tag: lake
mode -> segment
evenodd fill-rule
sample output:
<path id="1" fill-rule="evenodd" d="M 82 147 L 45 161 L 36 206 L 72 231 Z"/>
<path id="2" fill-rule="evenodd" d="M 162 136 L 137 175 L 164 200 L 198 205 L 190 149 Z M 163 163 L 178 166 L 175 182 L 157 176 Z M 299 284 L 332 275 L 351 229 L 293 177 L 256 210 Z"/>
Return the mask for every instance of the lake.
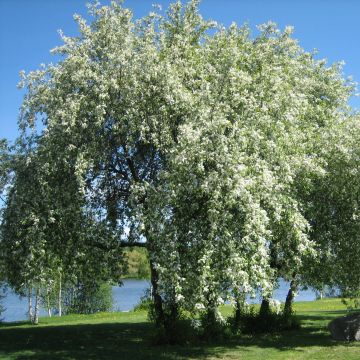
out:
<path id="1" fill-rule="evenodd" d="M 123 282 L 123 286 L 114 286 L 112 290 L 113 292 L 113 311 L 129 311 L 133 309 L 145 292 L 150 286 L 150 281 L 146 280 L 126 279 Z M 8 322 L 26 320 L 27 318 L 27 298 L 22 298 L 13 293 L 10 289 L 8 289 L 5 297 L 2 302 L 3 305 L 6 309 L 2 315 L 3 321 Z M 275 290 L 273 298 L 284 302 L 289 288 L 289 283 L 281 279 L 279 283 L 279 288 Z M 311 289 L 299 291 L 294 301 L 311 301 L 316 299 L 316 293 Z M 41 309 L 40 316 L 47 316 L 45 309 Z M 250 302 L 260 302 L 260 297 L 255 298 Z"/>

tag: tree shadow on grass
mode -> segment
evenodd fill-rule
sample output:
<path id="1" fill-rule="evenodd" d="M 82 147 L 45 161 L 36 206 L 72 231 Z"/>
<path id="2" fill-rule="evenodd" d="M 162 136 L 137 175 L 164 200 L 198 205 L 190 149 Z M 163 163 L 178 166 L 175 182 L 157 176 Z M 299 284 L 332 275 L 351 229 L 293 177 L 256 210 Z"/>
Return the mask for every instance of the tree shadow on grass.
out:
<path id="1" fill-rule="evenodd" d="M 31 323 L 28 321 L 19 321 L 15 322 L 0 322 L 0 331 L 1 329 L 1 328 L 18 327 L 26 325 L 28 325 Z"/>
<path id="2" fill-rule="evenodd" d="M 169 346 L 152 346 L 151 341 L 151 336 L 153 332 L 153 326 L 149 323 L 103 323 L 101 324 L 89 324 L 20 328 L 0 329 L 0 358 L 8 356 L 12 359 L 23 360 L 28 359 L 45 360 L 82 359 L 86 360 L 99 359 L 167 359 L 176 358 L 170 354 L 176 352 L 175 347 Z M 201 348 L 191 348 L 191 354 L 197 356 L 205 355 Z M 187 353 L 184 347 L 184 359 L 187 359 Z"/>
<path id="3" fill-rule="evenodd" d="M 218 356 L 227 350 L 242 348 L 241 351 L 251 351 L 251 347 L 275 349 L 282 351 L 294 350 L 303 352 L 302 348 L 315 346 L 330 347 L 345 344 L 333 341 L 323 325 L 310 325 L 299 330 L 272 334 L 249 336 L 235 336 L 225 341 L 210 344 L 202 343 L 194 343 L 181 346 L 155 346 L 151 344 L 151 338 L 155 328 L 149 323 L 113 323 L 68 325 L 41 327 L 15 328 L 0 328 L 0 358 L 10 357 L 19 360 L 55 360 L 84 359 L 88 360 L 129 359 L 157 359 L 161 360 L 197 358 L 202 359 L 212 356 Z M 310 321 L 316 324 L 316 320 L 330 320 L 335 316 L 301 315 L 302 320 Z"/>

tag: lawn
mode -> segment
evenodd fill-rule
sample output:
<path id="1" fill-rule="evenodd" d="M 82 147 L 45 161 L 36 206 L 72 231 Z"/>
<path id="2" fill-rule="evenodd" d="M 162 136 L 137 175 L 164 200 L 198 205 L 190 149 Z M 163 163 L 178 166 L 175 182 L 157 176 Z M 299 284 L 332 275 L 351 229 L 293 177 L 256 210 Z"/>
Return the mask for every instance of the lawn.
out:
<path id="1" fill-rule="evenodd" d="M 213 344 L 202 344 L 182 346 L 157 346 L 151 345 L 151 338 L 153 331 L 152 325 L 147 321 L 145 312 L 127 313 L 111 313 L 91 315 L 72 315 L 59 318 L 42 318 L 38 326 L 32 326 L 25 323 L 10 323 L 0 325 L 0 359 L 38 360 L 79 359 L 130 359 L 239 359 L 243 360 L 258 359 L 262 360 L 281 359 L 333 359 L 356 360 L 360 359 L 360 344 L 356 343 L 337 342 L 332 340 L 326 327 L 330 320 L 345 313 L 345 307 L 338 299 L 296 303 L 296 312 L 303 324 L 301 330 L 265 335 L 235 337 L 226 341 Z M 230 313 L 230 308 L 226 305 L 222 310 L 225 315 Z"/>

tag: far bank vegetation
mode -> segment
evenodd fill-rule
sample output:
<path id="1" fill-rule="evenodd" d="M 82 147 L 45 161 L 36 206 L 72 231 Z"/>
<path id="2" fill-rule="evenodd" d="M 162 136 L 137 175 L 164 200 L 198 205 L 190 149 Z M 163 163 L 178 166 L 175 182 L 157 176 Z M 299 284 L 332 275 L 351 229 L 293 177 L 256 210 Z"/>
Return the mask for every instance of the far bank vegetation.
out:
<path id="1" fill-rule="evenodd" d="M 127 260 L 127 270 L 126 274 L 123 278 L 146 279 L 150 279 L 150 268 L 147 249 L 139 247 L 129 247 L 125 249 L 125 256 Z"/>

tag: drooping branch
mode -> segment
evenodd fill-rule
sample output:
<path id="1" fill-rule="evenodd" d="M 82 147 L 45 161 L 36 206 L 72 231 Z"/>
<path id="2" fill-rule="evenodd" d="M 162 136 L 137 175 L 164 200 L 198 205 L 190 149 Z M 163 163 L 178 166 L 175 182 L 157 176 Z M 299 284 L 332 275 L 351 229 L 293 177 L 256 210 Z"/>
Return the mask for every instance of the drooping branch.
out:
<path id="1" fill-rule="evenodd" d="M 121 247 L 140 247 L 147 248 L 148 246 L 149 245 L 145 242 L 131 242 L 121 241 L 120 244 Z"/>
<path id="2" fill-rule="evenodd" d="M 132 242 L 122 241 L 118 244 L 121 248 L 130 247 L 138 247 L 147 248 L 148 246 L 149 245 L 145 242 Z M 94 243 L 88 244 L 100 250 L 105 251 L 109 251 L 113 249 L 112 247 L 105 245 L 107 244 L 100 243 L 96 242 L 98 243 Z"/>

